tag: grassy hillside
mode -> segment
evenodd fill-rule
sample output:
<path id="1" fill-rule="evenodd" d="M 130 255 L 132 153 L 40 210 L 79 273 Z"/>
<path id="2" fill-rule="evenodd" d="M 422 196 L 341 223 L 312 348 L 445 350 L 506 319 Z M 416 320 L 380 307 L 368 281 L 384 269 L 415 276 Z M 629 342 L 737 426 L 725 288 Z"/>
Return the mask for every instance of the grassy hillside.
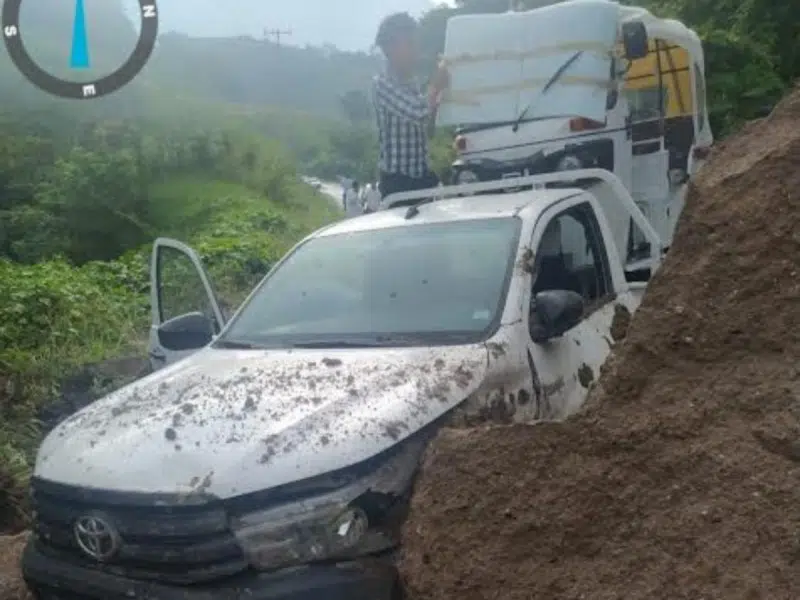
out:
<path id="1" fill-rule="evenodd" d="M 148 66 L 144 77 L 153 82 L 169 82 L 174 87 L 217 100 L 245 104 L 261 104 L 285 107 L 331 117 L 342 117 L 341 96 L 352 90 L 367 91 L 371 78 L 380 66 L 376 58 L 362 53 L 347 53 L 328 48 L 281 46 L 269 41 L 250 38 L 193 38 L 177 34 L 166 34 L 160 37 L 158 48 Z"/>

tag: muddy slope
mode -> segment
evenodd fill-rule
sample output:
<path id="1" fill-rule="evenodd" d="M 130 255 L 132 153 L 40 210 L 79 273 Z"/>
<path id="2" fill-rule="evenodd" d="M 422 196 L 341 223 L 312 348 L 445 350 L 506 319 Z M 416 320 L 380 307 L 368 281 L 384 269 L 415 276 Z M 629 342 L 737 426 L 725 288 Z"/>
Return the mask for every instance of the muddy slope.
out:
<path id="1" fill-rule="evenodd" d="M 800 599 L 800 355 L 800 90 L 785 100 L 768 119 L 751 124 L 717 149 L 691 192 L 673 247 L 632 322 L 626 339 L 605 371 L 586 411 L 568 423 L 445 431 L 432 445 L 419 480 L 406 529 L 401 567 L 410 595 L 417 600 L 699 599 Z"/>
<path id="2" fill-rule="evenodd" d="M 27 537 L 26 532 L 15 536 L 0 536 L 0 600 L 34 600 L 22 579 L 19 564 L 20 557 Z"/>

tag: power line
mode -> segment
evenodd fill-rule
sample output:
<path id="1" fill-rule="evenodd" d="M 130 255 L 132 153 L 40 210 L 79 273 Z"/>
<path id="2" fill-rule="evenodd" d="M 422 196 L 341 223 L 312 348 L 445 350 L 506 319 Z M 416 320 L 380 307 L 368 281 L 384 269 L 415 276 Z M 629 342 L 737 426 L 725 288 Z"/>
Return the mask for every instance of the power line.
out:
<path id="1" fill-rule="evenodd" d="M 280 29 L 264 29 L 264 37 L 270 37 L 275 39 L 277 46 L 281 47 L 281 41 L 283 36 L 291 36 L 293 32 L 291 29 L 282 30 Z"/>

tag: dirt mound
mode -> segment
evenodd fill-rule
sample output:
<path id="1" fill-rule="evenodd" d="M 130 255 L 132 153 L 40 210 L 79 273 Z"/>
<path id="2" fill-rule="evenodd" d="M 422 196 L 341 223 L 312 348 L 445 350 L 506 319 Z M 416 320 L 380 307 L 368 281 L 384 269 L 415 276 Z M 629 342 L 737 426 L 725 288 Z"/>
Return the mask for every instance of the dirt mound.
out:
<path id="1" fill-rule="evenodd" d="M 22 550 L 27 539 L 27 533 L 14 536 L 0 536 L 0 600 L 34 600 L 22 579 L 19 564 Z"/>
<path id="2" fill-rule="evenodd" d="M 626 337 L 593 393 L 588 410 L 567 423 L 444 431 L 433 444 L 424 464 L 405 531 L 401 568 L 412 598 L 423 600 L 694 599 L 800 599 L 800 322 L 800 320 L 800 89 L 766 117 L 720 145 L 692 189 L 667 262 L 655 277 Z"/>

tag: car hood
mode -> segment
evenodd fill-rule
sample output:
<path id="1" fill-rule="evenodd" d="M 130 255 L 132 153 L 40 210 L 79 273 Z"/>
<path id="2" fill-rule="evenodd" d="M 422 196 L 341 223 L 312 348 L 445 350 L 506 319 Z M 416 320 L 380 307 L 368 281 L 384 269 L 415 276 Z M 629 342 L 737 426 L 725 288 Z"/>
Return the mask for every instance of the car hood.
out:
<path id="1" fill-rule="evenodd" d="M 240 351 L 209 348 L 119 390 L 76 413 L 51 432 L 40 447 L 35 470 L 36 477 L 63 484 L 144 493 L 203 493 L 226 498 L 285 484 L 356 464 L 386 450 L 458 405 L 479 386 L 486 373 L 488 356 L 485 344 L 427 349 L 416 348 L 322 351 Z"/>

